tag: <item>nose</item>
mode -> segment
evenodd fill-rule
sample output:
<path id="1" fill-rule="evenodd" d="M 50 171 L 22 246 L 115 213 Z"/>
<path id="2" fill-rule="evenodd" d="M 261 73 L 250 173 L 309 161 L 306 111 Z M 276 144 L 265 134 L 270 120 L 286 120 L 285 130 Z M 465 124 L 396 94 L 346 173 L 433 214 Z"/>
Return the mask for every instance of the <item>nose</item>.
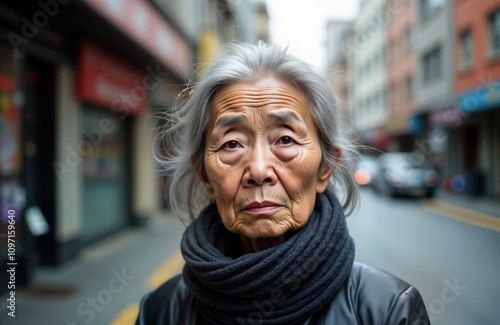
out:
<path id="1" fill-rule="evenodd" d="M 261 145 L 258 145 L 253 148 L 252 153 L 248 155 L 248 159 L 246 165 L 245 171 L 243 177 L 243 185 L 248 187 L 255 186 L 261 186 L 265 184 L 274 185 L 277 181 L 277 176 L 273 164 L 272 154 L 269 149 L 265 148 Z"/>

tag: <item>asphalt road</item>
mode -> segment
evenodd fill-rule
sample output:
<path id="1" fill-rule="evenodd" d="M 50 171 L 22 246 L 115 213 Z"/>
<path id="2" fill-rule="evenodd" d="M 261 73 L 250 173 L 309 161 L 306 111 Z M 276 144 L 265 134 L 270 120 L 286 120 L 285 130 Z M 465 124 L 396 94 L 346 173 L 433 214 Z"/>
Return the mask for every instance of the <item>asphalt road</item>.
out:
<path id="1" fill-rule="evenodd" d="M 427 210 L 420 200 L 408 198 L 391 199 L 376 194 L 368 189 L 362 189 L 360 209 L 347 218 L 350 232 L 356 243 L 356 260 L 363 262 L 385 270 L 416 286 L 421 293 L 433 325 L 500 325 L 500 232 L 482 228 L 448 218 Z"/>

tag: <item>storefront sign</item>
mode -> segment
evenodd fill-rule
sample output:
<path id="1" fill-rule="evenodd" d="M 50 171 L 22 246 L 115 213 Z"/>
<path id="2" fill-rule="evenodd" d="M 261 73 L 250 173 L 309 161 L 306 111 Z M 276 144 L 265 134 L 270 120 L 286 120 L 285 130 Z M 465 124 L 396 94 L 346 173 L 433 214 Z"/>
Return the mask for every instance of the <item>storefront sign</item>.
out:
<path id="1" fill-rule="evenodd" d="M 390 140 L 382 128 L 378 128 L 372 130 L 366 131 L 362 131 L 359 135 L 359 139 L 362 144 L 368 145 L 377 148 L 381 150 L 387 150 L 388 145 Z"/>
<path id="2" fill-rule="evenodd" d="M 500 106 L 500 82 L 478 85 L 474 90 L 462 93 L 459 100 L 460 111 L 465 114 L 470 114 L 476 112 L 495 108 Z"/>
<path id="3" fill-rule="evenodd" d="M 76 77 L 77 96 L 84 101 L 109 108 L 116 112 L 123 112 L 124 114 L 139 114 L 145 110 L 148 98 L 148 91 L 143 87 L 144 72 L 119 58 L 98 47 L 89 41 L 83 41 L 80 46 Z"/>
<path id="4" fill-rule="evenodd" d="M 459 107 L 456 105 L 452 105 L 454 106 L 447 107 L 443 109 L 430 113 L 429 118 L 429 124 L 434 127 L 455 127 L 460 125 L 464 119 L 464 115 L 460 111 Z"/>
<path id="5" fill-rule="evenodd" d="M 151 4 L 144 0 L 85 0 L 85 2 L 120 29 L 124 33 L 147 50 L 155 55 L 161 62 L 174 71 L 183 78 L 188 72 L 193 55 L 189 44 L 155 9 Z"/>

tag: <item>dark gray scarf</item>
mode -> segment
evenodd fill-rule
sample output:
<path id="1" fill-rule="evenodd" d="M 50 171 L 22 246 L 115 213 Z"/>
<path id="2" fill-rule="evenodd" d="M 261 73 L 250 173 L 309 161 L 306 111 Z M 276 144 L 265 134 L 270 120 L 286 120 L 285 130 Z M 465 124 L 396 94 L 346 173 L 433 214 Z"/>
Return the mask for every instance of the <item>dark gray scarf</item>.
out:
<path id="1" fill-rule="evenodd" d="M 329 191 L 317 196 L 315 208 L 310 218 L 304 227 L 292 233 L 286 242 L 257 253 L 239 255 L 235 250 L 241 247 L 238 236 L 227 231 L 221 221 L 215 205 L 209 205 L 186 230 L 181 241 L 181 250 L 186 261 L 183 273 L 183 278 L 195 297 L 197 306 L 203 320 L 211 324 L 291 324 L 311 316 L 331 300 L 350 274 L 354 258 L 354 243 L 349 235 L 341 205 L 333 194 Z"/>

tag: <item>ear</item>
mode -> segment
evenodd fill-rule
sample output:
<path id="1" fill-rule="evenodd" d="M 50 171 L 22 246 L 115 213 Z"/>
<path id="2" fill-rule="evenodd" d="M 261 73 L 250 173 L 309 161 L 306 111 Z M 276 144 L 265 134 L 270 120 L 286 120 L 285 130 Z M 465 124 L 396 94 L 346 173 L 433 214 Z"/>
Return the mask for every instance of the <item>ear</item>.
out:
<path id="1" fill-rule="evenodd" d="M 316 190 L 318 194 L 322 193 L 327 189 L 331 175 L 333 174 L 335 167 L 329 164 L 328 164 L 324 161 L 322 161 L 318 171 L 318 176 Z M 336 158 L 336 162 L 340 159 L 341 155 L 341 150 L 339 149 L 334 149 L 334 155 Z"/>
<path id="2" fill-rule="evenodd" d="M 207 192 L 208 197 L 212 200 L 215 200 L 215 192 L 210 180 L 207 175 L 205 168 L 203 164 L 201 166 L 195 162 L 197 161 L 193 155 L 191 158 L 191 163 L 194 170 L 197 176 L 204 186 Z"/>

